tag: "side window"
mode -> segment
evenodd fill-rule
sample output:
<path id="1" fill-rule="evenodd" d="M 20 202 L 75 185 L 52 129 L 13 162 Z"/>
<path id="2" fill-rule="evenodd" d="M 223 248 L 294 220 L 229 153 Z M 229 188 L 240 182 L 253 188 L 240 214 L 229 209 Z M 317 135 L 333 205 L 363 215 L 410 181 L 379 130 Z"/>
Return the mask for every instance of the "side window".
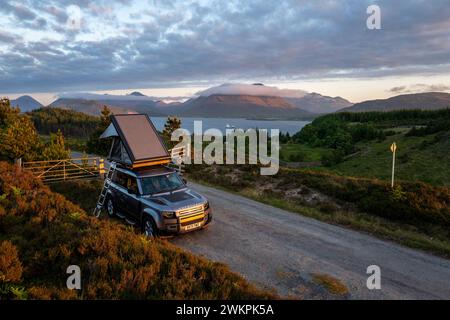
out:
<path id="1" fill-rule="evenodd" d="M 137 182 L 136 178 L 131 176 L 127 176 L 127 189 L 128 189 L 132 190 L 133 194 L 137 195 L 139 193 L 138 190 Z"/>
<path id="2" fill-rule="evenodd" d="M 115 183 L 121 186 L 122 187 L 126 188 L 127 186 L 127 178 L 128 176 L 124 173 L 120 171 L 116 170 L 114 174 L 112 180 Z"/>
<path id="3" fill-rule="evenodd" d="M 138 187 L 136 177 L 131 176 L 127 174 L 117 170 L 114 174 L 112 180 L 115 183 L 128 190 L 130 190 L 129 189 L 133 191 L 133 194 L 138 194 Z"/>

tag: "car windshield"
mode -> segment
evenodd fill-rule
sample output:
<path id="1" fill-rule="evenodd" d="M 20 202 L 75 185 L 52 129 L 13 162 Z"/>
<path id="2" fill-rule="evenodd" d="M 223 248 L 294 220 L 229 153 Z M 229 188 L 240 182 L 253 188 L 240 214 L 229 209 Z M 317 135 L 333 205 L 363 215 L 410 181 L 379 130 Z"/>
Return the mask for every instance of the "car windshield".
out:
<path id="1" fill-rule="evenodd" d="M 150 195 L 165 192 L 172 191 L 184 187 L 184 183 L 176 173 L 170 173 L 168 174 L 141 178 L 141 182 L 142 190 L 144 195 Z"/>

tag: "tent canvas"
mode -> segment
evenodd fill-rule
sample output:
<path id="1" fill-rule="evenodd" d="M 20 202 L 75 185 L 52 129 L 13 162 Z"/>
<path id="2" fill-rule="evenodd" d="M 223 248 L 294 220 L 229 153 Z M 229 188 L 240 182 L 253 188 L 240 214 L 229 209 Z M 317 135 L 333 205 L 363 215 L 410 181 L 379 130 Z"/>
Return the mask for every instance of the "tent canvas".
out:
<path id="1" fill-rule="evenodd" d="M 100 137 L 102 138 L 113 137 L 113 141 L 108 159 L 134 168 L 158 164 L 162 164 L 170 162 L 170 155 L 162 140 L 147 114 L 124 114 L 122 115 L 115 115 L 111 116 L 111 124 Z"/>

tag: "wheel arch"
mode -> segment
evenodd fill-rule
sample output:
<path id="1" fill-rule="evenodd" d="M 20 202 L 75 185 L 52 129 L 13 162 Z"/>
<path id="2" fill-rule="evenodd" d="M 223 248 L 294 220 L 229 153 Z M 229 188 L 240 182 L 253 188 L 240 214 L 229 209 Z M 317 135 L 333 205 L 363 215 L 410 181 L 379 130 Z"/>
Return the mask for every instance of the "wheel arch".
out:
<path id="1" fill-rule="evenodd" d="M 144 219 L 148 217 L 152 218 L 155 223 L 155 224 L 158 229 L 162 229 L 163 227 L 163 223 L 162 219 L 160 215 L 156 210 L 150 208 L 146 208 L 142 211 L 141 216 L 141 224 L 143 223 Z"/>

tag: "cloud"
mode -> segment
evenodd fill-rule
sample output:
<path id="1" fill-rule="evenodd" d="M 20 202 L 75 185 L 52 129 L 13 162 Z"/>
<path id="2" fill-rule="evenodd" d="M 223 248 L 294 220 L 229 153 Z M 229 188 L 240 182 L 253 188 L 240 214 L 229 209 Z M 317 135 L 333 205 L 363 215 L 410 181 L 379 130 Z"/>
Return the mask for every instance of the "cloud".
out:
<path id="1" fill-rule="evenodd" d="M 276 87 L 269 86 L 265 86 L 261 84 L 237 84 L 225 84 L 210 88 L 196 93 L 197 96 L 208 96 L 216 94 L 229 95 L 244 95 L 267 96 L 285 97 L 294 98 L 299 98 L 303 97 L 308 93 L 304 91 L 300 90 L 280 89 Z"/>
<path id="2" fill-rule="evenodd" d="M 389 92 L 396 93 L 400 93 L 405 92 L 406 89 L 407 91 L 407 87 L 405 86 L 396 86 L 398 87 L 394 87 L 389 90 Z"/>
<path id="3" fill-rule="evenodd" d="M 0 78 L 0 87 L 6 92 L 41 91 L 88 91 L 195 84 L 211 81 L 216 83 L 231 82 L 276 81 L 349 77 L 380 77 L 392 75 L 439 74 L 450 72 L 450 7 L 447 0 L 418 1 L 400 0 L 381 0 L 376 2 L 381 8 L 382 30 L 368 30 L 365 25 L 367 6 L 373 2 L 368 0 L 351 0 L 343 1 L 321 0 L 314 1 L 296 0 L 267 1 L 263 0 L 242 1 L 232 0 L 187 1 L 183 0 L 164 1 L 50 0 L 28 0 L 26 6 L 15 6 L 8 2 L 0 9 L 11 14 L 4 16 L 0 41 L 7 43 L 7 47 L 0 52 L 0 63 L 3 72 Z M 68 18 L 67 7 L 77 4 L 82 12 L 82 28 L 76 32 L 67 29 L 66 22 Z"/>
<path id="4" fill-rule="evenodd" d="M 183 101 L 191 97 L 183 96 L 165 96 L 161 97 L 151 96 L 140 96 L 127 94 L 127 95 L 102 94 L 82 92 L 64 92 L 57 95 L 58 98 L 73 99 L 81 99 L 99 101 L 106 101 L 104 100 L 113 101 L 156 101 L 161 100 L 169 102 Z"/>
<path id="5" fill-rule="evenodd" d="M 9 33 L 5 32 L 4 32 L 0 30 L 0 42 L 8 43 L 12 43 L 16 41 L 18 39 L 13 35 Z"/>
<path id="6" fill-rule="evenodd" d="M 394 87 L 389 90 L 389 92 L 398 94 L 403 93 L 412 93 L 433 92 L 441 92 L 450 91 L 450 85 L 442 84 L 422 84 L 418 83 L 420 84 L 415 84 L 407 86 L 402 86 Z"/>
<path id="7" fill-rule="evenodd" d="M 22 5 L 13 5 L 11 8 L 13 13 L 18 19 L 25 20 L 32 20 L 36 18 L 36 14 L 28 8 Z"/>

